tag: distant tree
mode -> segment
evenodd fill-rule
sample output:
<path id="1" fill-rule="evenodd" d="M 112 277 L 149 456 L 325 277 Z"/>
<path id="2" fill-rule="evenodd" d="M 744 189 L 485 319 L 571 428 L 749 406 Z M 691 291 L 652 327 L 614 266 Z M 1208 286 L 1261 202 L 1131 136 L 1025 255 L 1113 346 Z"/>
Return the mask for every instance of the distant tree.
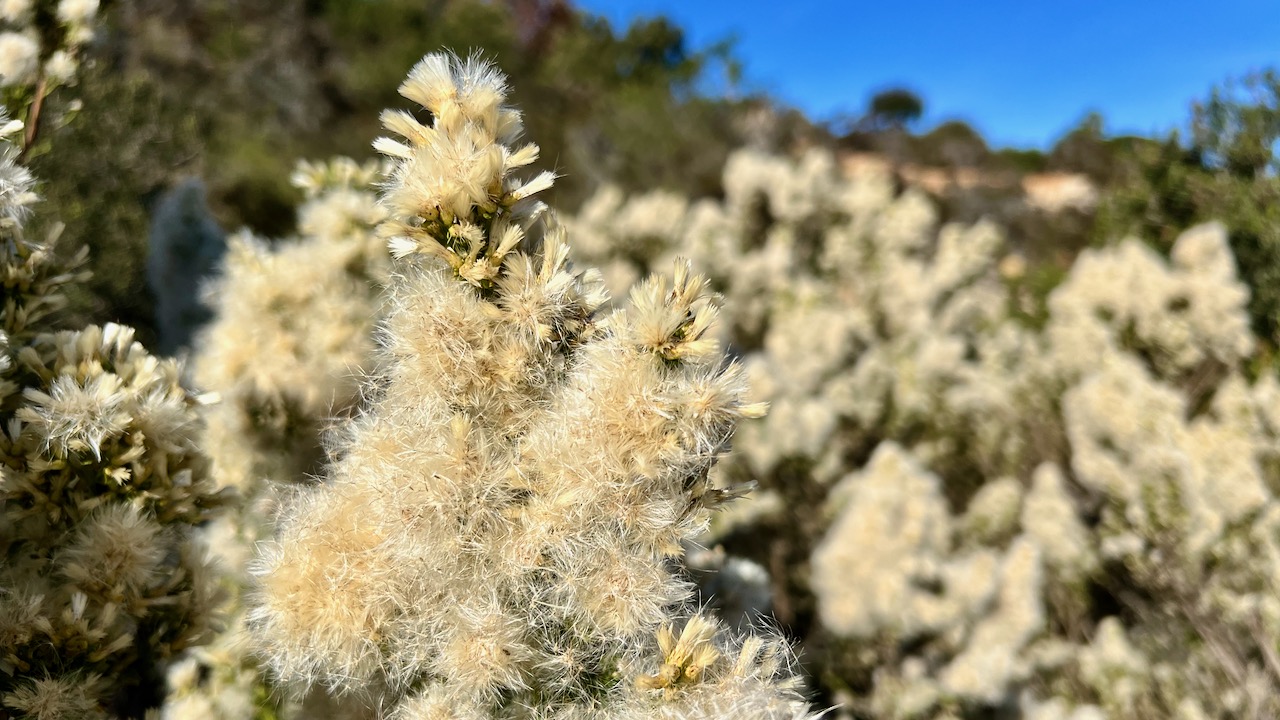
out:
<path id="1" fill-rule="evenodd" d="M 1238 177 L 1249 178 L 1280 169 L 1275 150 L 1276 143 L 1280 136 L 1280 78 L 1274 69 L 1249 75 L 1239 82 L 1229 82 L 1223 87 L 1214 89 L 1206 101 L 1196 103 L 1193 110 L 1191 139 L 1194 147 L 1201 153 L 1206 166 L 1224 171 Z"/>
<path id="2" fill-rule="evenodd" d="M 59 208 L 65 247 L 89 247 L 90 280 L 69 286 L 66 293 L 70 306 L 67 311 L 68 322 L 82 325 L 112 321 L 136 327 L 139 340 L 154 348 L 158 342 L 154 332 L 154 299 L 144 279 L 151 208 L 178 175 L 199 174 L 200 119 L 180 104 L 152 78 L 121 75 L 105 62 L 84 72 L 76 93 L 83 106 L 75 120 L 61 127 L 47 126 L 45 136 L 51 140 L 53 150 L 32 160 L 32 167 L 43 179 L 40 192 L 47 206 Z M 32 224 L 40 234 L 54 231 L 46 218 L 35 217 Z M 67 98 L 53 98 L 55 104 Z"/>
<path id="3" fill-rule="evenodd" d="M 913 124 L 923 116 L 924 102 L 916 93 L 903 88 L 893 88 L 879 92 L 873 96 L 869 104 L 866 118 L 873 128 L 905 128 Z"/>
<path id="4" fill-rule="evenodd" d="M 629 79 L 654 79 L 666 73 L 673 73 L 687 77 L 690 72 L 696 72 L 697 64 L 689 62 L 694 58 L 686 47 L 683 31 L 666 18 L 657 18 L 638 21 L 632 25 L 621 39 L 616 70 L 619 76 Z"/>
<path id="5" fill-rule="evenodd" d="M 911 162 L 916 160 L 913 155 L 913 141 L 908 129 L 923 116 L 924 102 L 918 95 L 904 88 L 891 88 L 877 93 L 872 97 L 862 115 L 844 117 L 832 123 L 832 127 L 839 137 L 837 144 L 842 149 L 863 152 L 871 152 L 884 156 L 895 163 Z"/>
<path id="6" fill-rule="evenodd" d="M 951 168 L 964 167 L 976 167 L 984 165 L 990 156 L 990 150 L 979 132 L 965 122 L 958 120 L 952 120 L 943 123 L 916 139 L 916 160 L 924 164 Z"/>
<path id="7" fill-rule="evenodd" d="M 1057 141 L 1047 157 L 1047 169 L 1060 172 L 1082 173 L 1099 183 L 1108 185 L 1114 178 L 1116 167 L 1117 144 L 1105 136 L 1103 118 L 1099 113 L 1091 112 L 1075 127 Z"/>

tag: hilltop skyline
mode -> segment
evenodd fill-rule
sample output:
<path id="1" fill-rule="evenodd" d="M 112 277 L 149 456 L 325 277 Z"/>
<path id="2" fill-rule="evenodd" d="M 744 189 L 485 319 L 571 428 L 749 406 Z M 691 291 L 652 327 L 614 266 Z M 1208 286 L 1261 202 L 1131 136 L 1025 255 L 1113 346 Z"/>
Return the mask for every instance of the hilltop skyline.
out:
<path id="1" fill-rule="evenodd" d="M 1189 0 L 1167 2 L 1040 4 L 997 0 L 979 5 L 911 0 L 890 5 L 803 0 L 782 5 L 754 0 L 702 0 L 692 3 L 669 0 L 580 0 L 579 6 L 623 29 L 635 18 L 666 14 L 682 27 L 693 49 L 734 36 L 737 57 L 744 63 L 744 90 L 763 90 L 821 122 L 860 112 L 875 91 L 901 86 L 920 94 L 927 106 L 922 128 L 955 118 L 971 123 L 994 146 L 1047 148 L 1094 110 L 1103 114 L 1108 134 L 1162 135 L 1186 124 L 1193 101 L 1207 96 L 1215 85 L 1280 63 L 1280 4 L 1263 0 L 1230 0 L 1215 4 L 1211 13 Z"/>

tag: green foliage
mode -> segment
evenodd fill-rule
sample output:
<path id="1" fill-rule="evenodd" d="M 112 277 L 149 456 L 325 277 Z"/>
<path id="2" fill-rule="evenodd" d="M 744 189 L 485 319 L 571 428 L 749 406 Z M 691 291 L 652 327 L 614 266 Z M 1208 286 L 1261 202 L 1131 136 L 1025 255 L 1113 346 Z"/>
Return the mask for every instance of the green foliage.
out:
<path id="1" fill-rule="evenodd" d="M 609 180 L 631 189 L 662 186 L 702 195 L 718 191 L 719 169 L 738 135 L 733 126 L 736 104 L 698 96 L 697 85 L 715 63 L 731 63 L 727 46 L 691 51 L 678 27 L 663 18 L 639 21 L 620 34 L 602 20 L 573 12 L 555 3 L 534 3 L 540 11 L 532 27 L 520 25 L 520 17 L 505 4 L 455 0 L 426 3 L 392 0 L 372 3 L 331 0 L 323 5 L 319 20 L 327 27 L 343 29 L 332 33 L 333 54 L 343 60 L 334 64 L 334 80 L 361 126 L 351 125 L 351 133 L 370 138 L 375 133 L 377 112 L 384 107 L 409 107 L 395 92 L 400 76 L 424 51 L 448 49 L 464 54 L 474 51 L 494 61 L 510 75 L 514 99 L 523 105 L 529 137 L 545 138 L 540 168 L 560 174 L 553 200 L 558 206 L 577 205 L 598 184 Z M 351 148 L 329 148 L 325 151 L 362 154 Z"/>
<path id="2" fill-rule="evenodd" d="M 1162 142 L 1130 140 L 1120 153 L 1117 175 L 1099 210 L 1094 236 L 1101 242 L 1131 234 L 1141 238 L 1167 253 L 1180 227 L 1217 219 L 1226 225 L 1242 279 L 1251 290 L 1250 314 L 1256 335 L 1274 346 L 1280 326 L 1280 178 L 1276 178 L 1277 160 L 1274 146 L 1280 134 L 1280 78 L 1272 71 L 1243 80 L 1247 95 L 1237 93 L 1233 84 L 1214 90 L 1209 99 L 1195 106 L 1189 144 L 1175 133 Z"/>
<path id="3" fill-rule="evenodd" d="M 120 22 L 120 42 L 132 59 L 131 70 L 151 72 L 179 96 L 200 97 L 211 194 L 222 201 L 231 226 L 246 223 L 263 234 L 282 235 L 289 227 L 273 226 L 300 198 L 281 184 L 295 157 L 336 155 L 369 156 L 368 138 L 377 134 L 376 118 L 383 107 L 408 108 L 395 91 L 406 69 L 426 51 L 441 50 L 478 54 L 499 64 L 510 75 L 514 99 L 525 102 L 529 135 L 547 138 L 540 167 L 560 174 L 556 204 L 577 203 L 604 177 L 633 188 L 669 184 L 682 191 L 719 189 L 713 177 L 738 134 L 733 126 L 735 103 L 700 97 L 700 83 L 719 65 L 732 77 L 734 65 L 727 45 L 692 50 L 678 27 L 662 18 L 639 21 L 625 32 L 553 0 L 486 2 L 478 0 L 285 0 L 269 11 L 253 4 L 196 0 L 183 10 L 158 11 L 160 20 L 135 15 Z M 176 69 L 164 53 L 172 37 L 186 38 L 187 51 Z M 588 153 L 574 153 L 584 139 L 592 143 Z M 689 174 L 689 159 L 708 171 Z M 636 138 L 636 127 L 648 130 Z"/>
<path id="4" fill-rule="evenodd" d="M 1076 172 L 1085 174 L 1096 182 L 1107 183 L 1114 180 L 1116 155 L 1123 140 L 1105 138 L 1103 117 L 1097 113 L 1089 113 L 1079 124 L 1056 142 L 1046 158 L 1046 169 L 1063 172 Z"/>
<path id="5" fill-rule="evenodd" d="M 1026 173 L 1044 172 L 1047 168 L 1048 162 L 1044 153 L 1036 149 L 1004 148 L 995 151 L 993 158 L 997 165 L 1017 172 Z"/>
<path id="6" fill-rule="evenodd" d="M 69 304 L 65 319 L 73 327 L 96 321 L 117 321 L 139 329 L 139 339 L 150 347 L 154 342 L 153 301 L 143 280 L 149 224 L 148 205 L 176 175 L 191 171 L 197 148 L 198 120 L 165 95 L 164 89 L 145 77 L 125 77 L 104 66 L 87 72 L 77 93 L 84 106 L 73 121 L 60 128 L 46 128 L 44 137 L 57 149 L 32 158 L 32 170 L 42 180 L 39 189 L 45 206 L 58 208 L 56 221 L 64 224 L 62 247 L 89 247 L 90 280 L 66 288 Z M 51 225 L 56 220 L 43 212 L 35 217 L 36 227 Z M 54 104 L 66 101 L 55 97 Z"/>
<path id="7" fill-rule="evenodd" d="M 1275 156 L 1275 145 L 1280 136 L 1280 78 L 1274 69 L 1249 75 L 1239 82 L 1228 82 L 1223 88 L 1214 88 L 1208 100 L 1195 104 L 1192 122 L 1192 144 L 1202 153 L 1206 165 L 1237 177 L 1256 177 L 1269 170 L 1274 172 L 1280 168 L 1280 163 Z"/>
<path id="8" fill-rule="evenodd" d="M 980 133 L 971 126 L 961 120 L 950 120 L 939 125 L 927 133 L 916 138 L 914 144 L 914 154 L 918 161 L 927 165 L 945 167 L 975 167 L 985 164 L 991 153 Z"/>

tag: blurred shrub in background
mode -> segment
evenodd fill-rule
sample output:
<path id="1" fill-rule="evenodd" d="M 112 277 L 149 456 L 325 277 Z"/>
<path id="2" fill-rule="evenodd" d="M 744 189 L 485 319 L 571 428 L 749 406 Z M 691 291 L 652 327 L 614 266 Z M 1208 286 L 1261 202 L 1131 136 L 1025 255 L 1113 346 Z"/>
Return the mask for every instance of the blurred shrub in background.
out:
<path id="1" fill-rule="evenodd" d="M 324 716 L 336 711 L 320 691 L 286 701 L 244 649 L 248 548 L 270 536 L 284 497 L 326 502 L 330 489 L 310 489 L 353 449 L 323 432 L 367 402 L 388 404 L 381 384 L 360 395 L 361 376 L 385 372 L 373 338 L 391 262 L 374 228 L 387 219 L 374 191 L 386 168 L 346 159 L 292 169 L 296 156 L 367 155 L 383 107 L 406 110 L 398 129 L 429 118 L 393 93 L 405 69 L 433 46 L 476 51 L 507 69 L 542 153 L 529 176 L 554 183 L 577 258 L 601 267 L 617 308 L 636 315 L 665 307 L 655 284 L 624 300 L 640 279 L 686 255 L 725 301 L 718 338 L 744 366 L 772 414 L 741 429 L 736 454 L 688 486 L 717 498 L 750 481 L 762 486 L 755 501 L 718 518 L 698 541 L 707 602 L 743 615 L 771 611 L 805 650 L 806 669 L 841 716 L 860 718 L 1225 718 L 1280 716 L 1280 388 L 1274 375 L 1280 296 L 1276 139 L 1280 137 L 1280 78 L 1266 72 L 1223 87 L 1194 109 L 1190 133 L 1159 140 L 1105 136 L 1102 117 L 1088 116 L 1049 152 L 996 150 L 963 121 L 916 129 L 924 101 L 903 90 L 880 98 L 830 152 L 822 132 L 758 99 L 732 96 L 736 62 L 727 46 L 693 49 L 667 20 L 642 21 L 621 33 L 557 0 L 285 0 L 116 3 L 74 92 L 53 96 L 3 159 L 6 304 L 0 358 L 1 453 L 0 704 L 34 717 L 43 702 L 88 716 L 107 708 L 130 715 L 156 703 L 167 660 L 170 717 Z M 5 103 L 28 114 L 41 82 L 72 84 L 65 58 L 6 32 Z M 458 277 L 418 273 L 456 296 L 460 277 L 497 298 L 495 246 L 474 222 L 441 237 Z M 205 296 L 212 320 L 192 347 L 194 376 L 220 402 L 197 411 L 174 364 L 146 354 L 134 337 L 182 348 L 205 312 L 190 293 L 221 257 Z M 58 2 L 0 4 L 4 23 L 45 23 L 41 39 L 81 52 L 87 41 Z M 401 701 L 454 670 L 423 665 L 426 651 L 393 674 L 387 698 Z M 708 643 L 711 627 L 690 622 L 689 641 L 648 633 L 645 641 L 671 658 Z M 675 313 L 670 348 L 698 338 L 709 315 Z M 521 256 L 553 259 L 531 285 L 561 276 L 561 256 L 518 238 Z M 132 322 L 60 333 L 39 324 L 55 308 L 73 328 L 104 319 Z M 46 180 L 38 190 L 55 213 L 32 213 L 26 163 Z M 521 666 L 496 695 L 504 703 L 544 667 Z M 1036 205 L 1030 173 L 1058 182 L 1059 201 Z M 405 707 L 437 709 L 457 698 L 435 685 Z M 227 573 L 215 587 L 196 536 L 216 548 Z M 531 372 L 539 382 L 584 368 L 560 358 Z M 219 487 L 236 489 L 245 502 L 214 520 Z M 77 274 L 82 255 L 52 252 L 60 231 L 60 248 L 90 247 L 91 280 Z M 492 306 L 467 323 L 485 329 L 516 305 Z M 573 673 L 572 693 L 619 689 Z M 412 220 L 404 234 L 444 232 L 437 218 Z M 203 177 L 211 209 L 203 209 L 190 176 Z M 513 362 L 508 376 L 523 383 L 529 366 Z M 142 277 L 148 261 L 158 273 L 149 293 Z M 420 597 L 393 579 L 401 603 Z M 351 678 L 328 670 L 330 685 L 346 688 Z M 439 343 L 408 357 L 446 356 Z M 457 444 L 479 434 L 455 423 Z M 219 227 L 251 227 L 227 241 Z"/>
<path id="2" fill-rule="evenodd" d="M 763 488 L 755 503 L 721 521 L 702 542 L 755 561 L 771 572 L 775 615 L 804 643 L 806 664 L 842 716 L 861 718 L 1220 718 L 1275 715 L 1280 676 L 1273 651 L 1280 634 L 1277 466 L 1276 377 L 1253 372 L 1259 341 L 1251 329 L 1248 288 L 1238 275 L 1224 224 L 1206 224 L 1179 233 L 1166 258 L 1132 237 L 1083 251 L 1052 290 L 1030 285 L 1024 258 L 1009 249 L 998 224 L 940 223 L 936 203 L 919 190 L 900 191 L 885 171 L 842 177 L 831 155 L 816 150 L 794 159 L 752 152 L 735 153 L 725 167 L 726 200 L 693 202 L 663 191 L 632 197 L 610 190 L 589 201 L 570 225 L 580 249 L 619 288 L 676 253 L 688 253 L 726 299 L 726 342 L 740 354 L 771 413 L 743 427 L 725 473 L 730 483 L 752 478 Z"/>
<path id="3" fill-rule="evenodd" d="M 1213 90 L 1209 98 L 1195 105 L 1188 138 L 1175 133 L 1162 141 L 1137 142 L 1120 159 L 1118 177 L 1099 212 L 1096 236 L 1135 234 L 1167 253 L 1182 226 L 1215 218 L 1225 223 L 1242 278 L 1251 291 L 1249 307 L 1252 326 L 1273 353 L 1280 329 L 1280 182 L 1276 143 L 1280 136 L 1280 76 L 1270 71 L 1251 75 Z"/>
<path id="4" fill-rule="evenodd" d="M 409 107 L 393 92 L 406 68 L 433 48 L 477 53 L 499 63 L 510 75 L 531 135 L 544 139 L 539 167 L 559 175 L 553 202 L 571 209 L 605 179 L 629 189 L 665 186 L 697 196 L 719 192 L 719 170 L 729 150 L 748 136 L 779 143 L 805 127 L 797 115 L 771 114 L 764 99 L 733 96 L 737 64 L 728 45 L 690 48 L 680 28 L 663 19 L 644 20 L 623 31 L 557 0 L 331 0 L 260 3 L 234 0 L 143 1 L 115 4 L 91 56 L 95 67 L 82 84 L 83 120 L 61 129 L 58 144 L 68 149 L 35 168 L 49 181 L 48 196 L 63 208 L 72 241 L 90 245 L 95 281 L 72 294 L 73 314 L 129 322 L 149 341 L 154 331 L 153 299 L 140 289 L 147 235 L 147 216 L 162 193 L 187 175 L 204 178 L 211 207 L 224 228 L 248 227 L 268 237 L 284 237 L 294 230 L 293 209 L 302 198 L 287 181 L 295 158 L 337 155 L 367 158 L 381 109 Z"/>

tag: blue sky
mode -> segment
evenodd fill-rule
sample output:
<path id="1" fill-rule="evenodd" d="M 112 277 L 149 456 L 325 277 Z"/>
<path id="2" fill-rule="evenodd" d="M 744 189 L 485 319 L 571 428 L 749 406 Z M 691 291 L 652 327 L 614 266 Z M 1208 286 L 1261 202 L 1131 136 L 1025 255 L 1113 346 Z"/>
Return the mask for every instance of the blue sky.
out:
<path id="1" fill-rule="evenodd" d="M 958 117 L 972 123 L 996 146 L 1047 147 L 1092 109 L 1103 113 L 1108 133 L 1161 133 L 1185 123 L 1192 100 L 1205 96 L 1213 85 L 1253 70 L 1280 65 L 1280 0 L 1135 0 L 1015 1 L 1005 0 L 863 2 L 827 0 L 577 0 L 582 9 L 607 17 L 615 27 L 624 27 L 635 17 L 663 14 L 676 19 L 695 48 L 732 36 L 745 66 L 745 87 L 767 91 L 819 120 L 859 111 L 873 92 L 893 84 L 908 87 L 925 98 L 927 124 Z"/>

